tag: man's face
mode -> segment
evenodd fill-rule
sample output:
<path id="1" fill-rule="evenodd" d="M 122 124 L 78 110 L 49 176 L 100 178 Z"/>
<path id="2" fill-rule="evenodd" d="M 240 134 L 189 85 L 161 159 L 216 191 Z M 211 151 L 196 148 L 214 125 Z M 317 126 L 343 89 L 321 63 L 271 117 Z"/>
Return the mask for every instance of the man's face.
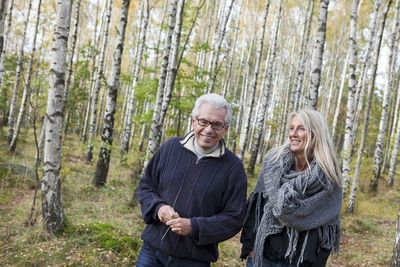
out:
<path id="1" fill-rule="evenodd" d="M 204 126 L 200 125 L 198 120 L 205 120 L 211 122 L 217 122 L 223 125 L 225 125 L 226 108 L 215 109 L 207 103 L 203 103 L 199 109 L 199 113 L 196 119 L 192 118 L 192 128 L 193 128 L 198 146 L 206 150 L 210 149 L 216 146 L 216 145 L 224 136 L 230 125 L 225 126 L 221 129 L 214 129 L 211 124 Z"/>

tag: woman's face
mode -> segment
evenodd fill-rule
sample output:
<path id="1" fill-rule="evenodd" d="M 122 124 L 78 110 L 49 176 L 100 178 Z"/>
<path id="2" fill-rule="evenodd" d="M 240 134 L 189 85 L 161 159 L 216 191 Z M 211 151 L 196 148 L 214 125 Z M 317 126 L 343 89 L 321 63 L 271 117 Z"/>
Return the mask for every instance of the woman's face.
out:
<path id="1" fill-rule="evenodd" d="M 307 133 L 303 123 L 301 122 L 297 116 L 294 116 L 290 125 L 289 132 L 290 146 L 290 150 L 295 154 L 304 154 L 304 150 L 307 142 Z"/>

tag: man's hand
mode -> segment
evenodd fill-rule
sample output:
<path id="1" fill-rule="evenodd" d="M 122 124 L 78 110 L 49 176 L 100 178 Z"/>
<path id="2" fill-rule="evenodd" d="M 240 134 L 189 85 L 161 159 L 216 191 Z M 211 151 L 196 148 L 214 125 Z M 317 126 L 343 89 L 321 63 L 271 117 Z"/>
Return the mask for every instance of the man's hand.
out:
<path id="1" fill-rule="evenodd" d="M 164 205 L 160 207 L 158 211 L 158 217 L 161 222 L 165 223 L 170 220 L 179 217 L 179 215 L 171 206 L 167 205 Z"/>
<path id="2" fill-rule="evenodd" d="M 166 224 L 170 226 L 172 231 L 179 235 L 187 235 L 191 234 L 191 224 L 190 219 L 184 218 L 179 218 L 181 217 L 173 219 L 172 219 L 167 222 Z"/>

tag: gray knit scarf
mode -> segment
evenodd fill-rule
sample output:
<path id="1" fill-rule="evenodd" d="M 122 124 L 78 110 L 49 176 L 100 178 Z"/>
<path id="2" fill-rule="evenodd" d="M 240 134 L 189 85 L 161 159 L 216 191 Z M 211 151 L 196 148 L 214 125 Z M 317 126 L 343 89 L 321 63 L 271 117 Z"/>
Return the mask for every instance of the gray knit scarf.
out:
<path id="1" fill-rule="evenodd" d="M 304 251 L 307 243 L 308 235 L 308 230 L 315 229 L 319 229 L 319 247 L 333 250 L 337 256 L 339 251 L 340 235 L 340 215 L 342 200 L 342 191 L 341 187 L 335 184 L 328 178 L 315 160 L 310 163 L 310 168 L 302 172 L 296 172 L 291 169 L 294 163 L 294 157 L 288 148 L 275 162 L 272 154 L 267 155 L 256 186 L 254 191 L 262 194 L 267 201 L 264 207 L 264 212 L 260 222 L 259 218 L 261 206 L 260 204 L 261 200 L 257 199 L 256 212 L 256 224 L 257 232 L 254 247 L 254 262 L 255 266 L 262 266 L 262 262 L 265 240 L 268 236 L 282 232 L 285 226 L 287 227 L 287 233 L 289 237 L 289 244 L 285 257 L 290 259 L 291 264 L 299 266 L 303 261 Z M 297 249 L 301 249 L 300 257 L 297 263 L 292 263 L 292 259 Z M 307 231 L 303 244 L 298 244 L 299 232 Z"/>

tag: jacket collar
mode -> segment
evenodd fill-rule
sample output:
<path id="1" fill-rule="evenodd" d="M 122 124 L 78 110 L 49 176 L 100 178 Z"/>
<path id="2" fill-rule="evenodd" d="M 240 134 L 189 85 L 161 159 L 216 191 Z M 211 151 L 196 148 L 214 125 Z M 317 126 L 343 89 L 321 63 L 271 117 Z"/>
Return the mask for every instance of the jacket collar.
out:
<path id="1" fill-rule="evenodd" d="M 183 147 L 192 152 L 195 153 L 194 148 L 195 135 L 193 131 L 193 130 L 186 134 L 186 135 L 183 140 L 180 141 L 180 142 L 183 146 Z M 220 144 L 221 145 L 219 149 L 217 149 L 211 153 L 207 155 L 207 157 L 211 157 L 218 158 L 222 157 L 225 153 L 226 147 L 225 143 L 223 139 L 221 139 Z"/>

